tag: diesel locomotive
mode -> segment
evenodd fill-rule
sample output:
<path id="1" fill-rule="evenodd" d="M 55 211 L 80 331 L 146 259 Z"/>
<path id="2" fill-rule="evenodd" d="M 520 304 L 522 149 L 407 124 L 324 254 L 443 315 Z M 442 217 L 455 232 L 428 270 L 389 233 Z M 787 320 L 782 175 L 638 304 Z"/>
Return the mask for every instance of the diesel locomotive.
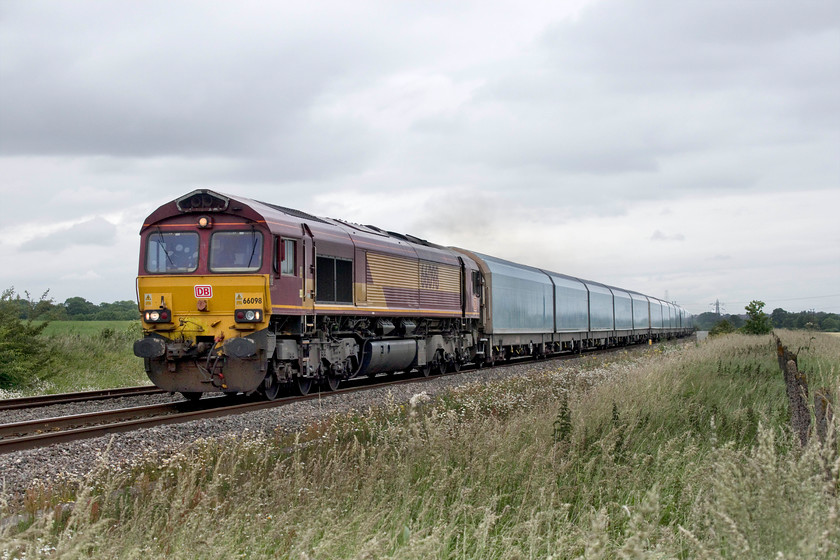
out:
<path id="1" fill-rule="evenodd" d="M 553 353 L 684 336 L 693 330 L 689 313 L 674 304 L 631 291 L 515 263 L 463 249 L 443 247 L 412 236 L 336 219 L 331 219 L 272 204 L 200 189 L 161 206 L 142 224 L 137 295 L 145 335 L 134 343 L 134 354 L 143 359 L 146 372 L 157 387 L 195 400 L 205 392 L 259 393 L 272 400 L 286 387 L 306 395 L 315 386 L 334 391 L 341 381 L 361 376 L 418 371 L 424 376 L 459 369 L 464 363 L 487 365 L 525 355 L 539 358 Z"/>

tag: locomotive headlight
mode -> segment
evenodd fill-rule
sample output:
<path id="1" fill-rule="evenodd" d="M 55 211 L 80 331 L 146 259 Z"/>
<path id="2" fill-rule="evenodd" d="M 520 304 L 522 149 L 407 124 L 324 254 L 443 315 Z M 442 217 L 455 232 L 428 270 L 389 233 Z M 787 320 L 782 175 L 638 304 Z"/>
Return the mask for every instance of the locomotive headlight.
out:
<path id="1" fill-rule="evenodd" d="M 245 319 L 248 321 L 254 321 L 256 316 L 255 312 L 251 310 L 249 310 L 245 312 Z"/>
<path id="2" fill-rule="evenodd" d="M 149 313 L 149 319 L 152 321 L 158 321 L 160 318 L 160 313 L 156 311 L 153 311 Z"/>
<path id="3" fill-rule="evenodd" d="M 201 216 L 198 220 L 197 224 L 199 228 L 203 229 L 212 227 L 212 220 L 210 217 L 206 216 Z"/>

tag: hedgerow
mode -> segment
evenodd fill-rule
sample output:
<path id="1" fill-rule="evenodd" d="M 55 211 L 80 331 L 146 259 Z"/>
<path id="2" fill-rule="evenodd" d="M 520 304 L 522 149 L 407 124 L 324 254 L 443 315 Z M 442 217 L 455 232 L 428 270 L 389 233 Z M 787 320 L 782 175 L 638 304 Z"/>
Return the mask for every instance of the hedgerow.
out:
<path id="1" fill-rule="evenodd" d="M 0 293 L 0 389 L 14 389 L 24 387 L 44 378 L 49 360 L 49 352 L 38 336 L 47 327 L 47 322 L 35 323 L 31 320 L 20 320 L 18 312 L 14 288 L 9 288 Z M 46 293 L 40 300 L 44 300 Z"/>

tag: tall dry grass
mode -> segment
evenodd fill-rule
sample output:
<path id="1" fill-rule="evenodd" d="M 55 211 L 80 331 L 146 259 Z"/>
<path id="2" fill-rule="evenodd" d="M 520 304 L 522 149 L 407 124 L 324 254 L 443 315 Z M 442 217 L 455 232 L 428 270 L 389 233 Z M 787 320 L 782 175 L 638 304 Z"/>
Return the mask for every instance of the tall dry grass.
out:
<path id="1" fill-rule="evenodd" d="M 74 508 L 58 505 L 59 489 L 41 489 L 26 507 L 47 512 L 7 529 L 1 542 L 7 557 L 238 558 L 827 558 L 840 556 L 837 489 L 840 466 L 835 450 L 812 445 L 801 451 L 787 431 L 784 387 L 770 338 L 733 335 L 698 345 L 658 347 L 640 358 L 628 355 L 610 364 L 588 361 L 584 368 L 559 367 L 551 373 L 485 385 L 473 384 L 432 400 L 421 392 L 408 403 L 387 402 L 374 411 L 333 417 L 296 434 L 203 441 L 173 457 L 155 458 L 117 468 L 103 466 L 70 495 Z M 839 339 L 810 341 L 809 358 L 837 391 Z"/>

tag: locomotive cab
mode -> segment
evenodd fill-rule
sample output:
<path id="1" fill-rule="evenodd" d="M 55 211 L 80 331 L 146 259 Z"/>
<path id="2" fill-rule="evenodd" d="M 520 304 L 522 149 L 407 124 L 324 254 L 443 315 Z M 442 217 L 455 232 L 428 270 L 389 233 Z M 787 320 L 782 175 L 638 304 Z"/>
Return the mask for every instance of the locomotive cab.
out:
<path id="1" fill-rule="evenodd" d="M 266 349 L 274 347 L 267 330 L 271 314 L 272 237 L 265 225 L 240 206 L 232 207 L 228 198 L 205 191 L 196 191 L 162 208 L 151 216 L 141 231 L 140 271 L 137 280 L 137 292 L 145 338 L 135 342 L 134 353 L 144 359 L 146 372 L 155 385 L 165 390 L 183 393 L 191 399 L 207 391 L 250 392 L 260 385 L 266 375 Z"/>

